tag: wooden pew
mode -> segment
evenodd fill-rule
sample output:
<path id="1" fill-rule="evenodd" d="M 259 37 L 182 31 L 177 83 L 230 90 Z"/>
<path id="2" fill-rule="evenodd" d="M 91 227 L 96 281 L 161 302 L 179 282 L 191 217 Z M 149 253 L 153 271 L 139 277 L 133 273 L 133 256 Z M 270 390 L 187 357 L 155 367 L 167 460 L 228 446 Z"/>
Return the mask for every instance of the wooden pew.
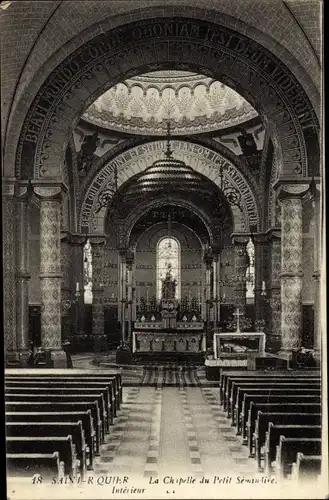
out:
<path id="1" fill-rule="evenodd" d="M 277 384 L 279 383 L 286 386 L 293 384 L 299 384 L 306 383 L 310 385 L 320 386 L 320 380 L 317 378 L 304 377 L 282 376 L 278 378 L 277 376 L 267 376 L 259 375 L 258 377 L 254 377 L 248 378 L 244 377 L 242 378 L 236 377 L 231 379 L 230 376 L 227 381 L 227 389 L 224 395 L 223 404 L 224 409 L 227 410 L 230 398 L 233 399 L 233 383 L 235 388 L 234 393 L 238 387 L 244 384 L 255 384 L 259 385 L 263 384 L 265 388 L 273 383 Z"/>
<path id="2" fill-rule="evenodd" d="M 71 434 L 74 443 L 78 462 L 78 466 L 82 479 L 85 475 L 87 462 L 87 448 L 81 419 L 80 421 L 74 423 L 70 422 L 32 422 L 28 421 L 24 422 L 6 422 L 6 437 L 31 437 L 29 436 L 45 437 L 53 435 L 64 437 Z"/>
<path id="3" fill-rule="evenodd" d="M 255 395 L 245 394 L 242 406 L 240 422 L 237 422 L 237 432 L 238 434 L 242 428 L 243 439 L 245 436 L 246 422 L 249 421 L 248 416 L 251 403 L 252 401 L 256 404 L 261 403 L 277 403 L 281 404 L 285 403 L 289 403 L 308 404 L 306 403 L 320 404 L 321 400 L 321 395 L 302 395 L 304 396 L 287 394 L 285 395 L 272 395 L 268 394 L 264 395 Z M 255 424 L 255 420 L 258 416 L 255 413 L 254 418 L 253 426 Z M 254 426 L 252 432 L 255 430 Z"/>
<path id="4" fill-rule="evenodd" d="M 49 454 L 41 453 L 6 453 L 7 471 L 7 476 L 19 477 L 27 477 L 31 482 L 31 478 L 36 474 L 40 474 L 44 479 L 49 480 L 55 479 L 59 480 L 64 477 L 64 463 L 60 461 L 59 452 L 47 453 Z"/>
<path id="5" fill-rule="evenodd" d="M 305 455 L 299 451 L 297 454 L 296 461 L 292 465 L 292 479 L 299 483 L 302 481 L 313 482 L 317 479 L 321 472 L 321 466 L 322 460 L 320 455 Z"/>
<path id="6" fill-rule="evenodd" d="M 28 422 L 33 424 L 35 422 L 52 423 L 56 417 L 56 423 L 75 423 L 81 420 L 86 446 L 86 453 L 87 469 L 93 469 L 93 459 L 95 444 L 94 446 L 95 435 L 93 419 L 90 410 L 83 412 L 75 411 L 77 412 L 63 412 L 59 413 L 54 416 L 54 412 L 6 412 L 6 423 L 13 422 Z"/>
<path id="7" fill-rule="evenodd" d="M 22 437 L 12 437 L 10 436 L 6 438 L 6 450 L 8 454 L 53 454 L 54 452 L 58 452 L 60 461 L 64 463 L 64 474 L 73 478 L 77 477 L 77 461 L 75 448 L 72 437 L 73 436 L 69 435 L 64 437 L 53 436 L 41 437 L 36 436 Z"/>
<path id="8" fill-rule="evenodd" d="M 97 397 L 101 395 L 103 396 L 104 403 L 102 403 L 102 399 L 100 399 L 100 404 L 101 412 L 103 412 L 106 422 L 106 430 L 109 431 L 109 426 L 113 424 L 113 413 L 111 409 L 111 404 L 108 389 L 107 387 L 98 388 L 88 387 L 89 388 L 84 387 L 82 392 L 82 387 L 79 388 L 75 387 L 71 388 L 66 386 L 56 387 L 49 387 L 45 386 L 41 387 L 25 387 L 23 383 L 22 386 L 18 385 L 16 386 L 6 387 L 5 391 L 7 395 L 22 394 L 28 394 L 43 395 L 46 393 L 52 395 L 62 395 L 66 397 L 63 400 L 70 395 L 76 396 L 78 394 L 88 394 L 88 396 L 93 395 Z"/>
<path id="9" fill-rule="evenodd" d="M 256 458 L 258 452 L 265 444 L 266 435 L 270 421 L 274 425 L 296 425 L 303 426 L 301 425 L 321 426 L 321 414 L 299 413 L 265 413 L 261 411 L 258 411 L 255 426 L 255 430 L 253 440 L 255 444 L 256 452 Z"/>
<path id="10" fill-rule="evenodd" d="M 316 379 L 320 380 L 320 370 L 304 371 L 288 370 L 272 371 L 262 371 L 233 370 L 223 370 L 220 374 L 220 379 L 219 383 L 220 391 L 220 401 L 222 405 L 224 401 L 224 395 L 228 389 L 228 381 L 229 377 L 231 380 L 239 378 L 243 381 L 250 380 L 252 379 L 257 381 L 261 378 L 277 380 L 278 378 L 285 377 L 289 379 L 290 377 L 299 378 Z"/>
<path id="11" fill-rule="evenodd" d="M 287 438 L 281 435 L 280 438 L 276 453 L 276 474 L 279 480 L 284 478 L 292 471 L 292 465 L 297 459 L 297 453 L 302 453 L 305 455 L 321 455 L 321 438 Z"/>
<path id="12" fill-rule="evenodd" d="M 302 438 L 306 439 L 311 438 L 321 438 L 321 425 L 298 425 L 294 424 L 286 425 L 275 425 L 271 422 L 269 422 L 268 430 L 265 437 L 264 456 L 264 467 L 270 474 L 271 470 L 271 465 L 276 457 L 276 448 L 279 443 L 281 434 L 287 438 Z M 260 465 L 260 449 L 258 455 L 258 465 Z M 257 445 L 256 447 L 256 457 L 257 455 Z"/>
<path id="13" fill-rule="evenodd" d="M 248 445 L 250 455 L 252 455 L 252 451 L 253 439 L 258 412 L 259 411 L 266 413 L 286 413 L 290 414 L 299 413 L 318 414 L 321 413 L 321 403 L 310 402 L 306 403 L 302 401 L 296 403 L 286 402 L 282 403 L 264 402 L 255 403 L 254 401 L 251 401 L 250 407 L 248 415 L 248 419 L 245 426 L 242 430 L 244 439 L 247 431 Z"/>
<path id="14" fill-rule="evenodd" d="M 117 398 L 115 394 L 115 388 L 113 383 L 103 382 L 85 380 L 79 381 L 66 380 L 60 381 L 46 380 L 42 379 L 37 381 L 37 387 L 41 390 L 44 388 L 50 389 L 55 388 L 66 388 L 89 391 L 90 388 L 94 389 L 98 388 L 104 392 L 104 397 L 106 397 L 110 403 L 111 411 L 111 423 L 113 423 L 114 419 L 117 415 L 117 411 L 119 410 Z M 10 392 L 18 387 L 22 389 L 34 388 L 36 387 L 36 381 L 28 379 L 21 380 L 14 379 L 16 380 L 6 380 L 6 391 Z"/>
<path id="15" fill-rule="evenodd" d="M 60 402 L 34 401 L 30 402 L 22 401 L 5 401 L 5 411 L 7 416 L 7 412 L 50 412 L 60 414 L 75 412 L 80 411 L 85 412 L 90 411 L 93 420 L 94 438 L 93 442 L 94 446 L 94 454 L 99 455 L 101 440 L 101 422 L 99 409 L 97 400 L 92 403 L 88 402 Z"/>
<path id="16" fill-rule="evenodd" d="M 232 405 L 232 410 L 231 415 L 232 421 L 232 425 L 234 425 L 239 421 L 239 417 L 242 410 L 243 402 L 245 394 L 252 395 L 264 395 L 268 394 L 273 395 L 287 394 L 306 395 L 321 395 L 321 391 L 320 386 L 305 382 L 299 383 L 288 383 L 272 382 L 269 384 L 255 383 L 254 385 L 246 384 L 239 384 L 230 404 Z"/>
<path id="17" fill-rule="evenodd" d="M 105 434 L 109 429 L 109 422 L 105 408 L 105 404 L 103 396 L 100 394 L 86 394 L 82 393 L 78 394 L 52 394 L 48 393 L 26 394 L 16 393 L 14 394 L 5 394 L 5 401 L 9 403 L 13 401 L 29 402 L 60 403 L 66 404 L 87 403 L 93 405 L 96 401 L 98 409 L 99 417 L 98 423 L 99 425 L 100 435 L 99 433 L 100 442 L 103 443 L 105 438 Z"/>
<path id="18" fill-rule="evenodd" d="M 5 369 L 5 380 L 17 378 L 45 378 L 50 379 L 52 378 L 56 381 L 61 378 L 80 379 L 86 379 L 94 381 L 103 381 L 111 377 L 115 379 L 116 390 L 118 395 L 118 402 L 120 407 L 122 400 L 122 379 L 120 371 L 102 370 L 97 369 L 91 370 L 76 369 L 72 368 L 68 369 L 54 369 L 50 368 L 44 369 L 17 369 L 12 368 L 8 369 Z"/>

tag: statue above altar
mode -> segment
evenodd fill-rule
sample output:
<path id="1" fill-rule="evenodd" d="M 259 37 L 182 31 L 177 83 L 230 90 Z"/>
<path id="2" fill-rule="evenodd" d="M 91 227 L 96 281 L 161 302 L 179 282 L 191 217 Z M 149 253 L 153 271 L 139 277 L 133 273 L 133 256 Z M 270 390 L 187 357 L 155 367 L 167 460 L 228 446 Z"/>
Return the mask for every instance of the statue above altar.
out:
<path id="1" fill-rule="evenodd" d="M 170 262 L 169 264 L 168 262 L 166 275 L 164 279 L 162 279 L 162 300 L 165 301 L 171 300 L 175 300 L 176 296 L 176 294 L 177 280 L 173 278 L 172 273 L 171 266 Z"/>

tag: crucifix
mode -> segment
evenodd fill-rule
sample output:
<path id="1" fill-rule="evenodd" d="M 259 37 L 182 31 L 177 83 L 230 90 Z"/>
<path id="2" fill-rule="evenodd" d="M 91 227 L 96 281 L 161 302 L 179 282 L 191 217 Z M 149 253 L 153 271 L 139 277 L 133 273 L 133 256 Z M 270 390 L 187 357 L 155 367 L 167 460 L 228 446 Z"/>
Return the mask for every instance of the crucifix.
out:
<path id="1" fill-rule="evenodd" d="M 237 318 L 237 327 L 236 331 L 237 333 L 241 333 L 240 328 L 240 317 L 244 315 L 243 314 L 242 311 L 241 313 L 238 307 L 235 313 L 232 314 Z"/>

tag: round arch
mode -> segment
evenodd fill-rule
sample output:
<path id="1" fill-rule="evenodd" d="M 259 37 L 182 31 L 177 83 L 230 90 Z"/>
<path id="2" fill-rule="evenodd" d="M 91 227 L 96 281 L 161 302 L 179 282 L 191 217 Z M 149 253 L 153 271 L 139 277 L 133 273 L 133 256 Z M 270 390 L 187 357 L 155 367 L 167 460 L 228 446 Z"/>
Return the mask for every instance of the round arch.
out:
<path id="1" fill-rule="evenodd" d="M 89 180 L 86 189 L 81 206 L 79 220 L 79 231 L 86 233 L 99 232 L 103 231 L 106 211 L 106 206 L 102 206 L 101 200 L 105 192 L 112 191 L 114 180 L 114 172 L 117 168 L 118 176 L 118 188 L 130 178 L 144 170 L 160 157 L 165 146 L 165 142 L 160 140 L 136 146 L 115 157 L 98 171 L 94 178 Z M 236 207 L 231 207 L 234 223 L 234 231 L 260 231 L 261 212 L 260 203 L 257 197 L 257 192 L 250 187 L 250 183 L 236 166 L 218 153 L 202 145 L 180 140 L 174 140 L 171 144 L 175 157 L 183 160 L 196 171 L 208 177 L 215 184 L 220 188 L 220 169 L 223 168 L 223 180 L 227 185 L 232 186 L 240 191 L 242 195 L 241 211 Z"/>
<path id="2" fill-rule="evenodd" d="M 198 19 L 172 18 L 149 19 L 123 25 L 97 36 L 77 49 L 54 70 L 41 87 L 26 117 L 21 133 L 16 156 L 16 177 L 38 179 L 42 178 L 62 180 L 63 155 L 72 129 L 85 109 L 100 95 L 114 84 L 138 73 L 163 69 L 183 69 L 205 74 L 232 87 L 247 99 L 258 111 L 265 121 L 271 125 L 277 140 L 281 174 L 285 176 L 307 176 L 309 163 L 319 164 L 318 121 L 307 95 L 301 85 L 286 66 L 272 53 L 248 37 L 229 28 Z"/>

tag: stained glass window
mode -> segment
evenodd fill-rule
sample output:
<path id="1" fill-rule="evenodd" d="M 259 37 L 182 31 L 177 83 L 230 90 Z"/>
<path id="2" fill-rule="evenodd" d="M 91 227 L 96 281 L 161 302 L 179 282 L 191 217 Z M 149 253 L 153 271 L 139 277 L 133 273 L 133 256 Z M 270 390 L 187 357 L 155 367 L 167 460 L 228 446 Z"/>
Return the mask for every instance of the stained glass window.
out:
<path id="1" fill-rule="evenodd" d="M 247 253 L 249 261 L 249 265 L 247 266 L 246 277 L 246 298 L 250 300 L 254 300 L 255 275 L 255 250 L 254 245 L 251 239 L 252 238 L 250 238 L 246 248 Z"/>
<path id="2" fill-rule="evenodd" d="M 169 272 L 173 280 L 176 280 L 177 284 L 175 292 L 175 298 L 179 300 L 181 295 L 180 264 L 180 246 L 179 241 L 171 237 L 165 237 L 160 239 L 157 246 L 157 297 L 159 301 L 162 296 L 162 286 L 163 280 Z"/>
<path id="3" fill-rule="evenodd" d="M 91 245 L 88 239 L 84 247 L 84 304 L 92 304 L 93 295 L 92 292 L 92 250 Z"/>

